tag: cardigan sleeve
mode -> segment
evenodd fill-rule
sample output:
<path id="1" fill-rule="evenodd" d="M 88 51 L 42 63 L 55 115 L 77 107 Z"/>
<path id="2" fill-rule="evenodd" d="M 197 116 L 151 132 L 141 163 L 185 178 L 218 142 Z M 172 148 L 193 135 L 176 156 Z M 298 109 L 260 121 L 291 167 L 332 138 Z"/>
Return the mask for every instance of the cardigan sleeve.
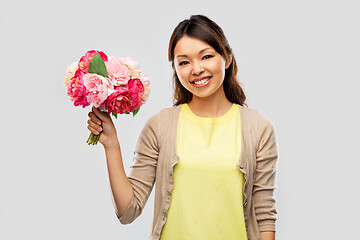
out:
<path id="1" fill-rule="evenodd" d="M 133 164 L 132 164 L 128 178 L 132 186 L 134 193 L 133 197 L 128 207 L 122 215 L 123 216 L 117 216 L 122 224 L 127 224 L 131 223 L 141 214 L 155 183 L 158 154 L 159 151 L 157 138 L 158 124 L 158 113 L 149 119 L 145 124 L 139 136 L 134 152 Z"/>
<path id="2" fill-rule="evenodd" d="M 256 217 L 260 231 L 275 231 L 275 222 L 277 218 L 276 203 L 274 196 L 274 191 L 276 187 L 275 183 L 278 153 L 276 139 L 273 126 L 270 121 L 261 114 L 259 114 L 258 123 L 258 135 L 259 139 L 256 154 L 256 160 L 255 179 L 253 187 L 253 193 L 255 212 Z"/>

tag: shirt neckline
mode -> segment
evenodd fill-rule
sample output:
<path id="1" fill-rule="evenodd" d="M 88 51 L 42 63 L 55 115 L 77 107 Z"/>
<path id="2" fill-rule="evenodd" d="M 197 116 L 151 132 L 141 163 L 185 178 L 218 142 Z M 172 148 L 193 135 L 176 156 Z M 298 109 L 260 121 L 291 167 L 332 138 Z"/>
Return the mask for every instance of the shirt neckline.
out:
<path id="1" fill-rule="evenodd" d="M 181 109 L 182 109 L 189 115 L 194 119 L 198 121 L 205 122 L 212 122 L 217 121 L 215 122 L 221 121 L 227 118 L 233 114 L 237 109 L 237 106 L 234 102 L 232 105 L 230 109 L 224 114 L 220 116 L 216 117 L 201 117 L 193 113 L 189 107 L 187 103 L 185 103 L 181 105 Z"/>

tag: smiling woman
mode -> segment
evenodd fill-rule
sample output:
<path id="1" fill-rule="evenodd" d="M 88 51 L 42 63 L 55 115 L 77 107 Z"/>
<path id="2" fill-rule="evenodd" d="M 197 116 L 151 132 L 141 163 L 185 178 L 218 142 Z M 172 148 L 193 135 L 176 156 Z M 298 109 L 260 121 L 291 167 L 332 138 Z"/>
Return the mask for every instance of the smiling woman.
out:
<path id="1" fill-rule="evenodd" d="M 127 177 L 122 162 L 121 152 L 115 129 L 110 117 L 96 109 L 89 113 L 89 124 L 95 128 L 101 118 L 103 132 L 99 141 L 103 144 L 105 149 L 112 192 L 117 215 L 121 223 L 126 224 L 133 222 L 141 213 L 156 182 L 153 223 L 149 239 L 176 240 L 186 239 L 193 240 L 201 239 L 214 240 L 220 239 L 235 240 L 275 240 L 275 228 L 276 214 L 274 194 L 277 156 L 277 147 L 274 130 L 270 121 L 257 110 L 247 108 L 245 103 L 246 97 L 237 79 L 237 65 L 231 49 L 221 28 L 207 17 L 200 15 L 194 15 L 189 19 L 182 21 L 175 29 L 170 39 L 168 55 L 174 70 L 174 106 L 160 111 L 147 121 L 140 135 L 135 151 L 134 162 Z"/>
<path id="2" fill-rule="evenodd" d="M 191 38 L 198 48 L 204 47 L 204 49 L 196 49 L 194 44 L 191 51 L 187 52 L 195 53 L 198 50 L 199 55 L 203 55 L 203 60 L 211 58 L 215 56 L 221 56 L 225 62 L 225 75 L 223 78 L 223 87 L 226 98 L 231 102 L 247 106 L 245 102 L 246 98 L 245 94 L 237 79 L 237 74 L 238 70 L 235 58 L 231 48 L 222 30 L 215 22 L 204 16 L 198 15 L 194 15 L 188 20 L 182 21 L 175 29 L 172 35 L 169 43 L 168 56 L 174 70 L 173 82 L 175 91 L 174 92 L 174 104 L 177 105 L 190 102 L 193 96 L 192 92 L 185 88 L 182 83 L 179 74 L 181 70 L 177 65 L 179 61 L 178 57 L 190 57 L 186 54 L 178 53 L 179 55 L 175 55 L 181 46 L 186 53 L 186 47 L 192 47 Z M 185 63 L 182 64 L 192 63 L 184 59 Z M 206 50 L 210 50 L 210 53 L 206 54 Z M 182 45 L 178 44 L 179 41 L 184 43 Z M 198 67 L 202 65 L 196 66 L 193 67 Z"/>
<path id="3" fill-rule="evenodd" d="M 174 50 L 175 58 L 174 63 L 177 76 L 182 86 L 192 93 L 193 99 L 198 98 L 210 97 L 214 98 L 221 97 L 220 95 L 224 94 L 223 86 L 223 82 L 225 75 L 225 70 L 229 65 L 223 57 L 210 46 L 204 42 L 195 38 L 184 36 L 178 42 Z"/>

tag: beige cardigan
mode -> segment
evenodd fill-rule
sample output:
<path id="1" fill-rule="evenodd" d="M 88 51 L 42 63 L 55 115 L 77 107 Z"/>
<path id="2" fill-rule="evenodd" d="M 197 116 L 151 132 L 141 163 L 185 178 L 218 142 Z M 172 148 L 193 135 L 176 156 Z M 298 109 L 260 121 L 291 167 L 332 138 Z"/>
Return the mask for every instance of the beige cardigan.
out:
<path id="1" fill-rule="evenodd" d="M 180 105 L 175 107 L 163 109 L 148 120 L 140 134 L 134 153 L 134 162 L 131 168 L 128 178 L 132 185 L 134 191 L 134 195 L 127 209 L 119 219 L 122 224 L 128 224 L 134 221 L 141 213 L 146 203 L 156 181 L 154 210 L 152 230 L 148 239 L 159 239 L 164 225 L 167 219 L 167 212 L 171 202 L 172 194 L 172 189 L 174 185 L 173 167 L 180 160 L 176 153 L 176 145 L 177 127 Z M 260 231 L 275 231 L 276 212 L 274 195 L 277 157 L 278 157 L 276 140 L 272 124 L 259 111 L 238 105 L 240 109 L 242 132 L 242 149 L 237 167 L 244 175 L 246 181 L 244 188 L 244 214 L 248 238 L 250 240 L 261 240 Z"/>

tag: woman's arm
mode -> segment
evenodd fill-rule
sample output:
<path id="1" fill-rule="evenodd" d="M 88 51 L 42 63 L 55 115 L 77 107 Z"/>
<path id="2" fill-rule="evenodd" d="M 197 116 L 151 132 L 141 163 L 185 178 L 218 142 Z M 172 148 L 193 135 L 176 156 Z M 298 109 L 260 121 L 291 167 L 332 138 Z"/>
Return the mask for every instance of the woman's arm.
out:
<path id="1" fill-rule="evenodd" d="M 274 191 L 276 187 L 275 182 L 276 178 L 277 160 L 278 156 L 276 139 L 273 126 L 270 121 L 260 114 L 259 113 L 258 124 L 258 145 L 256 155 L 256 162 L 255 179 L 253 187 L 253 193 L 255 212 L 256 217 L 260 231 L 261 232 L 275 232 L 275 222 L 277 218 L 276 203 L 274 196 Z"/>
<path id="2" fill-rule="evenodd" d="M 124 224 L 128 224 L 134 221 L 142 212 L 155 183 L 159 150 L 157 138 L 158 126 L 158 116 L 157 114 L 148 119 L 143 128 L 138 139 L 134 152 L 133 165 L 132 163 L 128 177 L 133 189 L 133 197 L 128 207 L 122 215 L 118 216 L 121 223 Z"/>
<path id="3" fill-rule="evenodd" d="M 117 215 L 120 216 L 123 214 L 129 205 L 134 194 L 133 189 L 129 180 L 128 179 L 124 170 L 121 152 L 120 145 L 118 141 L 116 130 L 114 125 L 109 114 L 102 112 L 95 108 L 93 108 L 93 112 L 89 113 L 88 129 L 94 134 L 98 134 L 102 131 L 101 136 L 100 134 L 99 142 L 103 144 L 105 150 L 110 184 L 111 188 Z"/>
<path id="4" fill-rule="evenodd" d="M 128 207 L 132 199 L 134 194 L 132 186 L 125 173 L 123 165 L 121 151 L 119 142 L 113 145 L 109 146 L 104 146 L 105 151 L 106 155 L 109 178 L 114 203 L 116 210 L 116 214 L 118 217 L 122 216 L 125 211 Z"/>
<path id="5" fill-rule="evenodd" d="M 261 232 L 261 234 L 262 240 L 275 240 L 275 232 L 269 231 L 265 231 L 267 232 Z"/>
<path id="6" fill-rule="evenodd" d="M 103 130 L 98 141 L 103 144 L 106 154 L 107 163 L 111 188 L 117 216 L 122 224 L 128 224 L 132 222 L 141 214 L 155 183 L 157 163 L 159 150 L 157 138 L 158 126 L 158 114 L 148 119 L 140 134 L 134 153 L 134 160 L 129 173 L 126 177 L 123 165 L 120 147 L 115 128 L 109 114 L 101 112 L 97 109 L 93 109 L 89 114 L 90 119 L 88 128 L 92 133 L 97 134 Z M 102 120 L 102 129 L 100 126 L 101 122 L 98 120 Z"/>

